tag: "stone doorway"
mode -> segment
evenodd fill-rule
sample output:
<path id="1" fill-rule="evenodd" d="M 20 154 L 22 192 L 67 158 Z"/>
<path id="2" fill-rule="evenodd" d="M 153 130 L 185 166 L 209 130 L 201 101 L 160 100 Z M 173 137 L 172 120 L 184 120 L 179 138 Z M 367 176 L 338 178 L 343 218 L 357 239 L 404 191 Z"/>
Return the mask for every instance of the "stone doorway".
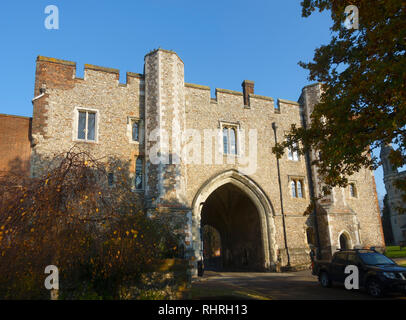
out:
<path id="1" fill-rule="evenodd" d="M 232 169 L 220 173 L 210 178 L 201 186 L 193 200 L 192 205 L 191 243 L 189 248 L 193 254 L 192 278 L 197 276 L 199 264 L 204 261 L 203 232 L 205 225 L 209 225 L 218 231 L 221 245 L 220 253 L 221 268 L 251 270 L 276 270 L 278 248 L 276 242 L 274 216 L 274 210 L 269 200 L 259 185 L 248 177 Z M 234 207 L 237 211 L 230 223 L 240 231 L 235 233 L 229 226 L 224 226 L 224 221 L 225 212 L 229 215 L 233 213 Z M 219 201 L 225 201 L 226 209 L 220 213 L 216 203 L 221 209 Z M 234 243 L 227 239 L 237 239 Z M 237 243 L 241 244 L 238 248 Z"/>
<path id="2" fill-rule="evenodd" d="M 262 271 L 264 268 L 264 252 L 259 213 L 254 203 L 245 192 L 230 182 L 219 187 L 211 193 L 204 203 L 201 213 L 201 221 L 203 240 L 204 264 L 206 270 L 229 271 Z"/>

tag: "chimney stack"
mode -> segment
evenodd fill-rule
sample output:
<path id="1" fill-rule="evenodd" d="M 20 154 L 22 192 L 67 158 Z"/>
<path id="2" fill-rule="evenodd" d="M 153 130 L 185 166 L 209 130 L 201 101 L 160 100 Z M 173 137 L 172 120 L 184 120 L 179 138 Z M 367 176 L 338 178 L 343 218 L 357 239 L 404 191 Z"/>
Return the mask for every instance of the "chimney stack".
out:
<path id="1" fill-rule="evenodd" d="M 244 103 L 245 106 L 249 106 L 249 94 L 254 94 L 254 81 L 246 80 L 244 80 L 242 84 L 243 91 Z"/>

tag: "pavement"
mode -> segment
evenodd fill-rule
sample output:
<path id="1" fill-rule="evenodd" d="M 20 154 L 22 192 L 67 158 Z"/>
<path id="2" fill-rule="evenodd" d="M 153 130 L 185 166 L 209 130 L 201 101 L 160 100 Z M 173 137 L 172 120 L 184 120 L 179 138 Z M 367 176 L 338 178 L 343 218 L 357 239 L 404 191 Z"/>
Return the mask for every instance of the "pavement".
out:
<path id="1" fill-rule="evenodd" d="M 235 272 L 222 272 L 206 271 L 203 277 L 192 284 L 194 292 L 202 291 L 203 292 L 217 291 L 221 289 L 243 293 L 249 299 L 260 299 L 283 300 L 287 299 L 300 300 L 363 300 L 376 299 L 369 296 L 363 289 L 357 290 L 346 290 L 343 285 L 336 284 L 329 288 L 323 288 L 318 282 L 317 277 L 311 275 L 311 270 L 306 270 L 295 272 L 271 273 Z M 387 295 L 384 299 L 406 299 L 405 295 L 395 293 Z M 200 297 L 200 299 L 236 299 L 230 296 L 211 296 L 209 297 Z"/>

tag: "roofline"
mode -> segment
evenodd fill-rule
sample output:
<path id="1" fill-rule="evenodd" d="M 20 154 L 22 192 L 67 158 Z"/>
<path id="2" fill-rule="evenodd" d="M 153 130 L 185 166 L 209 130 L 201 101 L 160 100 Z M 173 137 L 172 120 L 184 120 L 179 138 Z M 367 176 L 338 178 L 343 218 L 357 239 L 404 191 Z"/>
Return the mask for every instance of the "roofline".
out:
<path id="1" fill-rule="evenodd" d="M 10 117 L 19 118 L 28 119 L 32 119 L 32 117 L 23 116 L 15 115 L 4 114 L 0 113 L 0 117 Z"/>

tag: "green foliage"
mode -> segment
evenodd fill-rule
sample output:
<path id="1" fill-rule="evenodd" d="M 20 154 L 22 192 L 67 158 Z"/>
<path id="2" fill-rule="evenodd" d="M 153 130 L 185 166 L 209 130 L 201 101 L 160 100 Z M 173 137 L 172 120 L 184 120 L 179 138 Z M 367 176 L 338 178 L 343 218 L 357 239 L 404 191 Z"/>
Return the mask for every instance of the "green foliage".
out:
<path id="1" fill-rule="evenodd" d="M 292 127 L 287 141 L 279 144 L 273 150 L 278 156 L 282 155 L 284 148 L 301 144 L 301 154 L 311 149 L 320 154 L 320 159 L 315 159 L 313 164 L 318 165 L 318 170 L 327 186 L 346 186 L 348 182 L 347 177 L 364 167 L 374 169 L 379 165 L 379 160 L 371 156 L 370 150 L 380 147 L 382 143 L 395 143 L 400 147 L 390 155 L 391 162 L 397 167 L 406 164 L 406 151 L 405 147 L 406 129 L 406 6 L 404 1 L 394 0 L 378 0 L 372 2 L 368 0 L 303 0 L 302 5 L 302 16 L 308 18 L 316 9 L 320 11 L 329 10 L 333 21 L 332 38 L 329 44 L 323 45 L 315 50 L 313 61 L 308 63 L 300 62 L 301 66 L 310 71 L 309 80 L 321 82 L 323 91 L 320 103 L 316 105 L 311 117 L 311 123 L 305 128 Z M 345 9 L 346 5 L 356 5 L 359 10 L 359 29 L 348 29 L 343 25 L 346 18 Z M 402 190 L 406 190 L 406 181 L 399 184 Z"/>
<path id="2" fill-rule="evenodd" d="M 390 258 L 406 258 L 406 248 L 404 247 L 403 246 L 402 251 L 399 246 L 387 246 L 386 248 L 385 255 Z"/>

